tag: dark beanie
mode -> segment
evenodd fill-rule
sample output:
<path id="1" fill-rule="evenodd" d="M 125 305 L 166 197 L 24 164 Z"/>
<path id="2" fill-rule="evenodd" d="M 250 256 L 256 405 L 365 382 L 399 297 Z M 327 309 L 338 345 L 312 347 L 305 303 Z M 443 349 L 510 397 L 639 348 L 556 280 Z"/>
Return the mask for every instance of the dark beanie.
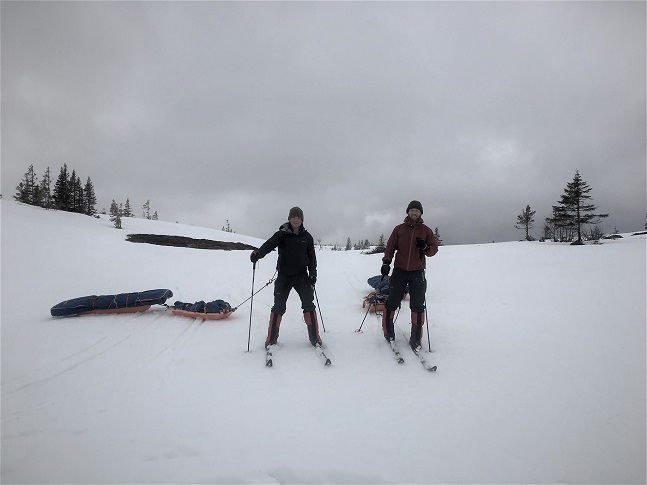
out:
<path id="1" fill-rule="evenodd" d="M 294 207 L 290 209 L 288 219 L 295 217 L 298 217 L 302 219 L 303 220 L 304 219 L 303 212 L 299 207 Z"/>
<path id="2" fill-rule="evenodd" d="M 419 201 L 415 200 L 412 200 L 407 207 L 406 212 L 408 215 L 409 210 L 413 208 L 418 209 L 421 213 L 422 214 L 423 213 L 423 209 L 421 204 Z"/>

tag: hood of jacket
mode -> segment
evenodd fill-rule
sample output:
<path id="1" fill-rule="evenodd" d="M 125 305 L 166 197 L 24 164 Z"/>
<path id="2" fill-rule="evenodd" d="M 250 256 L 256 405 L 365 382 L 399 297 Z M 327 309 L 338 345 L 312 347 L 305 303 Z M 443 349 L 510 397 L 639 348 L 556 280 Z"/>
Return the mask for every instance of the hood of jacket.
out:
<path id="1" fill-rule="evenodd" d="M 295 233 L 293 231 L 289 222 L 285 222 L 279 227 L 279 231 L 291 235 L 295 235 L 295 236 L 300 234 L 306 230 L 302 224 L 299 229 L 299 232 Z"/>
<path id="2" fill-rule="evenodd" d="M 419 224 L 424 224 L 424 220 L 420 217 L 415 221 L 413 220 L 407 215 L 404 220 L 403 222 L 408 225 L 413 227 Z"/>

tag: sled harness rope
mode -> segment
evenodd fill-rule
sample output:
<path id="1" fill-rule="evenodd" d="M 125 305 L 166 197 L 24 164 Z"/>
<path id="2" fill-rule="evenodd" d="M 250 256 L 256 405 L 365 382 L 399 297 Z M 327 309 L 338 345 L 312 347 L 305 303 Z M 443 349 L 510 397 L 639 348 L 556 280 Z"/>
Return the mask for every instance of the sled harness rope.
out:
<path id="1" fill-rule="evenodd" d="M 242 302 L 237 306 L 232 308 L 232 312 L 237 310 L 237 309 L 248 301 L 250 300 L 257 294 L 265 288 L 274 282 L 277 276 L 278 271 L 277 269 L 272 277 L 265 285 L 255 292 L 248 298 Z"/>

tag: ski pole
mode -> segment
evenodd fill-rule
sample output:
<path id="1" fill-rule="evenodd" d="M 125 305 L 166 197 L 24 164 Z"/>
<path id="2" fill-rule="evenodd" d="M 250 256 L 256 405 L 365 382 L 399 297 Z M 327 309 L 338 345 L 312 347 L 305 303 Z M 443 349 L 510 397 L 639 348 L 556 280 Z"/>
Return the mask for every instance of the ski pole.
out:
<path id="1" fill-rule="evenodd" d="M 318 307 L 322 325 L 323 331 L 326 332 L 323 318 L 316 290 L 316 287 L 313 286 L 314 293 L 317 303 L 317 307 Z"/>
<path id="2" fill-rule="evenodd" d="M 428 344 L 429 352 L 431 352 L 430 338 L 429 327 L 428 313 L 427 310 L 426 295 L 425 298 L 425 317 L 427 329 Z"/>
<path id="3" fill-rule="evenodd" d="M 252 322 L 253 306 L 254 286 L 255 274 L 256 266 L 256 262 L 254 262 L 253 265 L 253 270 L 252 285 L 251 294 L 250 301 L 251 299 L 250 308 L 250 318 L 248 336 L 248 343 L 247 352 L 251 351 L 250 350 L 251 330 Z"/>
<path id="4" fill-rule="evenodd" d="M 369 302 L 368 308 L 360 326 L 357 330 L 354 331 L 357 333 L 361 333 L 361 330 L 364 323 L 370 310 L 372 303 Z"/>
<path id="5" fill-rule="evenodd" d="M 427 308 L 426 292 L 427 286 L 426 273 L 423 269 L 423 279 L 425 286 L 425 296 L 424 301 L 425 315 L 425 319 L 427 324 L 427 328 L 428 346 L 429 352 L 431 352 L 430 337 L 429 324 Z"/>

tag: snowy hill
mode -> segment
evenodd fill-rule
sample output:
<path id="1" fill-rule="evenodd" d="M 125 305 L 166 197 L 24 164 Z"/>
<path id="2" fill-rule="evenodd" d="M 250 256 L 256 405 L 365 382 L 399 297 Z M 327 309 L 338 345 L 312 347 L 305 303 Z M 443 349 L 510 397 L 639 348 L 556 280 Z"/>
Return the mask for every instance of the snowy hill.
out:
<path id="1" fill-rule="evenodd" d="M 236 307 L 251 294 L 252 270 L 248 251 L 214 251 L 127 243 L 128 233 L 168 234 L 260 245 L 262 240 L 198 227 L 138 219 L 124 219 L 123 230 L 115 230 L 108 220 L 50 211 L 2 200 L 2 483 L 645 483 L 645 236 L 632 236 L 583 247 L 537 242 L 442 247 L 427 269 L 431 352 L 424 356 L 439 367 L 437 373 L 426 373 L 399 337 L 406 363 L 398 366 L 385 343 L 376 316 L 369 315 L 360 334 L 355 332 L 365 315 L 361 300 L 371 289 L 365 281 L 380 272 L 380 255 L 362 255 L 357 251 L 320 251 L 317 292 L 326 332 L 321 334 L 332 366 L 324 367 L 310 348 L 296 293 L 290 296 L 273 368 L 265 368 L 263 347 L 272 295 L 271 285 L 254 297 L 251 352 L 247 352 L 249 301 L 227 320 L 208 322 L 174 316 L 160 305 L 140 314 L 50 318 L 49 309 L 58 302 L 79 296 L 167 288 L 175 292 L 171 302 L 222 299 Z M 259 289 L 273 277 L 276 252 L 259 262 L 254 289 Z M 408 304 L 406 300 L 395 326 L 408 335 Z"/>

